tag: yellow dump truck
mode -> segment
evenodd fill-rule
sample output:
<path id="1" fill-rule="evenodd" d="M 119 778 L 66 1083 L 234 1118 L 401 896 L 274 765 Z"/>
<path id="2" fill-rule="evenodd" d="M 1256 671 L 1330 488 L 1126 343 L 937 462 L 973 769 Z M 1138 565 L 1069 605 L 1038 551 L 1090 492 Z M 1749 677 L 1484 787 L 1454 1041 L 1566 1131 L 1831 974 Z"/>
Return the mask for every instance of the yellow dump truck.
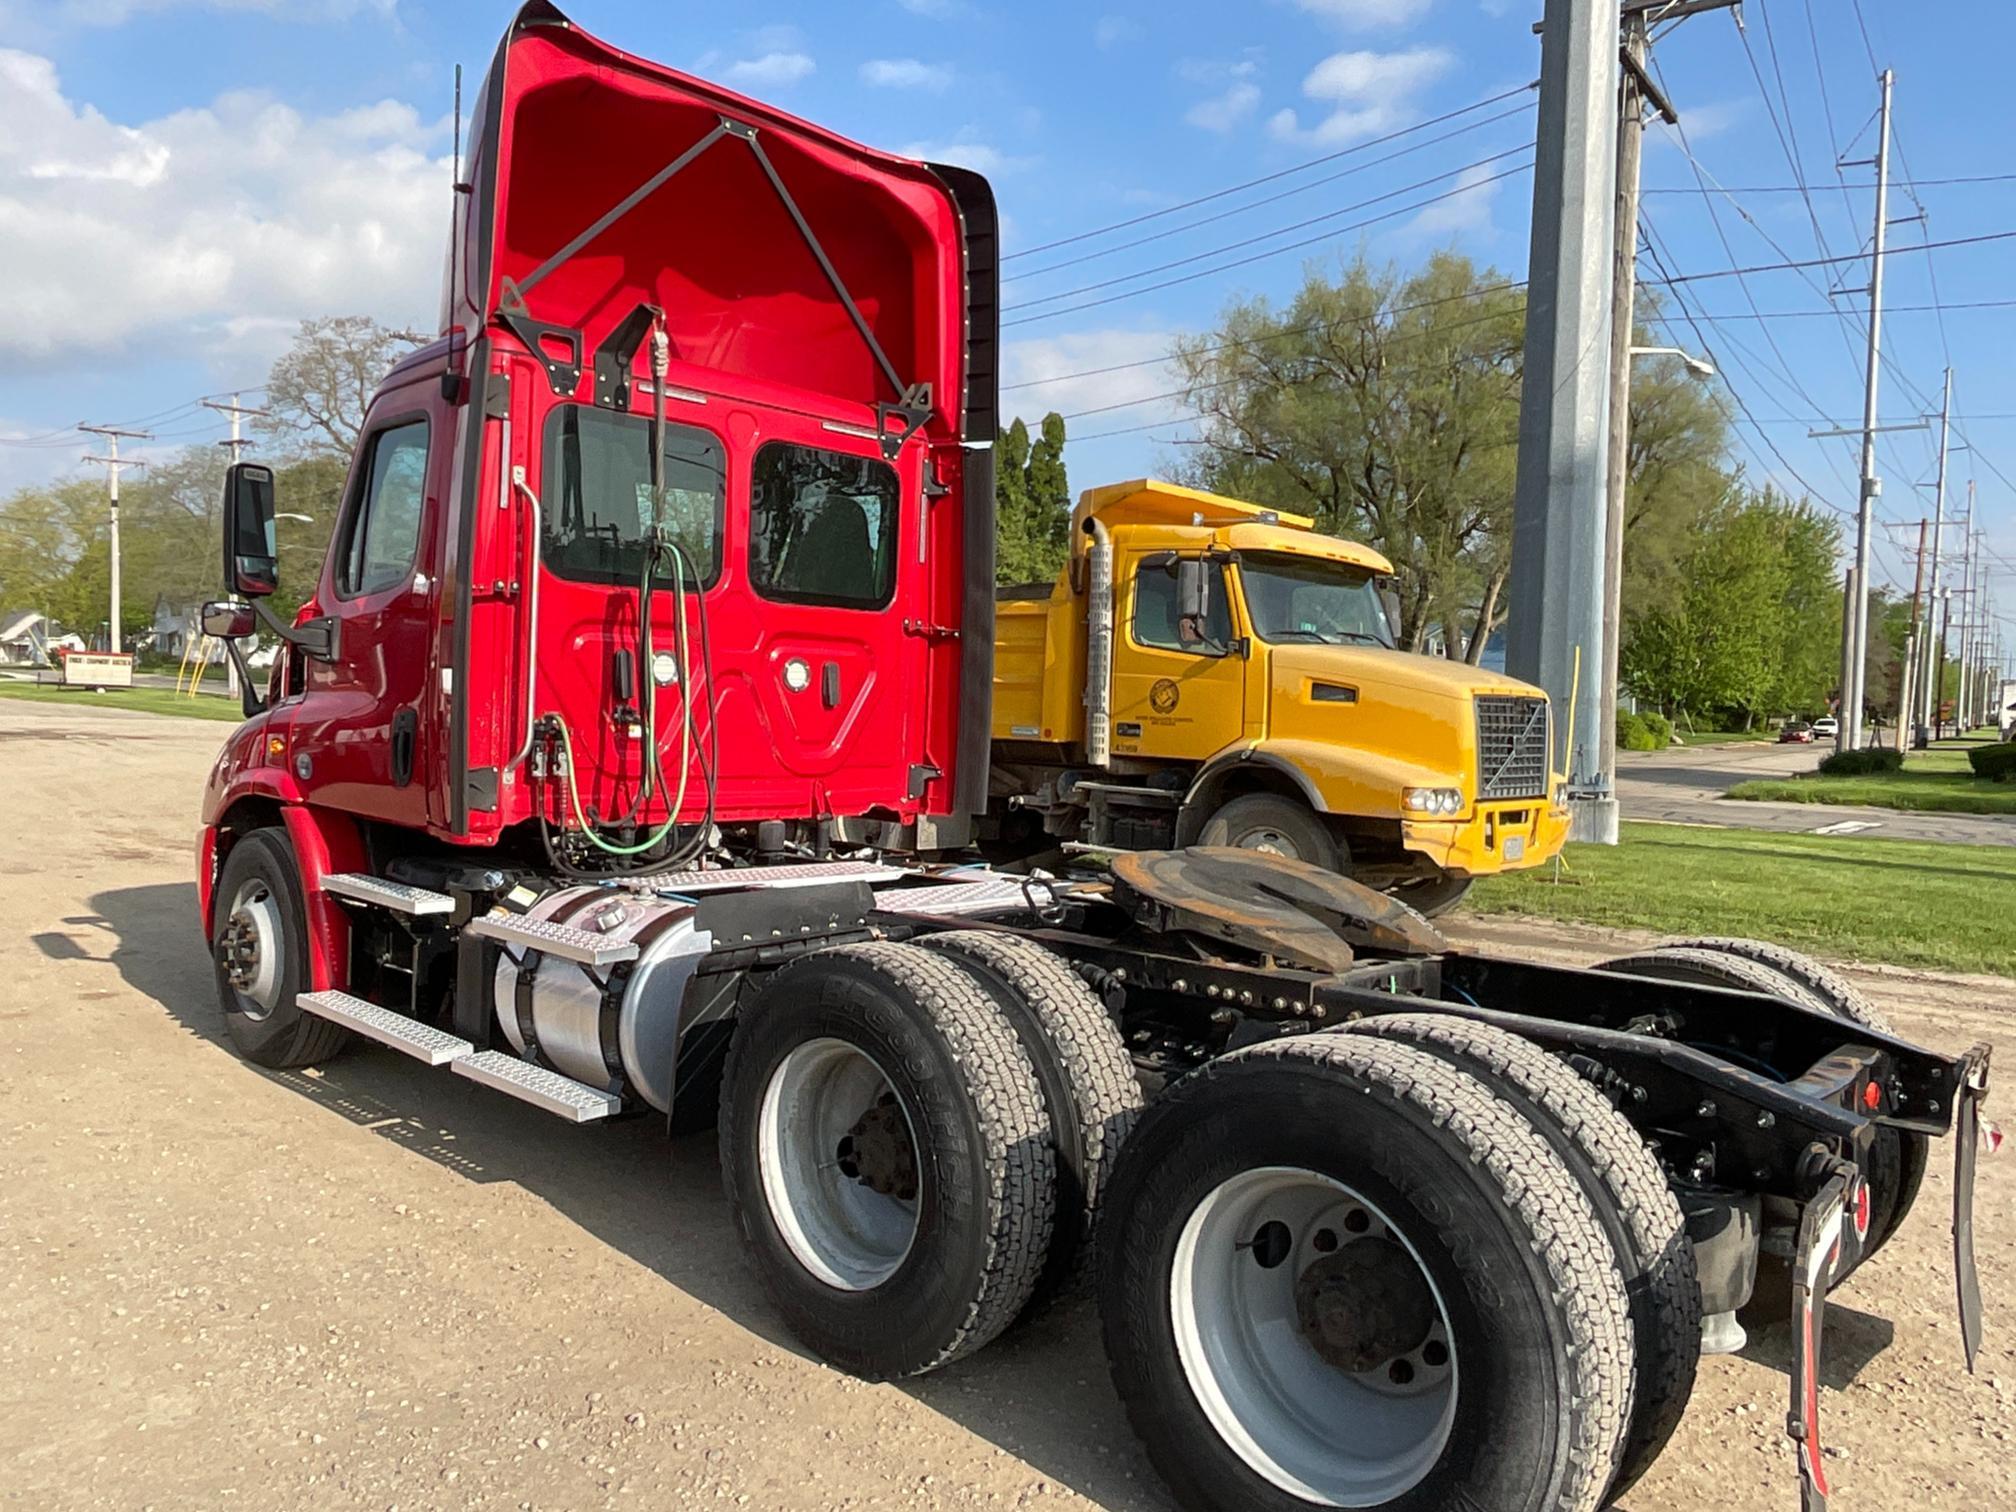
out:
<path id="1" fill-rule="evenodd" d="M 1397 650 L 1384 584 L 1392 566 L 1373 549 L 1315 532 L 1312 520 L 1160 481 L 1136 480 L 1086 491 L 1072 515 L 1071 557 L 1055 582 L 998 590 L 991 801 L 983 834 L 994 853 L 1030 855 L 1066 842 L 1127 849 L 1205 844 L 1256 847 L 1315 862 L 1392 892 L 1431 915 L 1452 906 L 1476 877 L 1538 864 L 1558 853 L 1569 825 L 1550 758 L 1549 704 L 1541 690 L 1477 667 Z"/>

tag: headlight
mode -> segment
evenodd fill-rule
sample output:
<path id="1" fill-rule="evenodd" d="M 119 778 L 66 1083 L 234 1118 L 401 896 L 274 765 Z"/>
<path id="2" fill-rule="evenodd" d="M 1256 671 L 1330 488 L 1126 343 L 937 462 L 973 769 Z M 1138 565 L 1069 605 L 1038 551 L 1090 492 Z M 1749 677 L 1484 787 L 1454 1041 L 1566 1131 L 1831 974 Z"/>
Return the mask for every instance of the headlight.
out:
<path id="1" fill-rule="evenodd" d="M 1403 807 L 1412 812 L 1440 815 L 1455 815 L 1463 809 L 1463 793 L 1458 788 L 1408 788 L 1403 790 Z"/>

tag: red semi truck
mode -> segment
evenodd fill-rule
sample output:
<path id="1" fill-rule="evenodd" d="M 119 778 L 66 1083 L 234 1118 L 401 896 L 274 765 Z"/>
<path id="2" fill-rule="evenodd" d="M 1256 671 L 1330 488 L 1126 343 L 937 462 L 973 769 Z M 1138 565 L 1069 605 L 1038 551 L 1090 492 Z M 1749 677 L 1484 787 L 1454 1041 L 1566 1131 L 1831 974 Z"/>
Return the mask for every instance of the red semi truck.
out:
<path id="1" fill-rule="evenodd" d="M 1734 1348 L 1759 1266 L 1790 1269 L 1796 1323 L 1792 1434 L 1808 1499 L 1824 1496 L 1814 1377 L 1826 1290 L 1878 1251 L 1909 1210 L 1934 1137 L 1955 1134 L 1961 1320 L 1970 1362 L 1980 1334 L 1970 1206 L 1986 1047 L 1956 1058 L 1899 1041 L 1824 968 L 1754 941 L 1691 941 L 1583 972 L 1455 951 L 1412 909 L 1307 864 L 1240 849 L 1136 852 L 1080 877 L 1010 876 L 933 859 L 964 845 L 988 798 L 997 224 L 988 185 L 975 173 L 893 157 L 600 43 L 536 0 L 513 20 L 478 95 L 467 181 L 457 184 L 439 338 L 390 372 L 371 402 L 326 563 L 298 617 L 276 621 L 272 473 L 240 463 L 226 482 L 225 599 L 205 619 L 234 645 L 266 617 L 287 648 L 218 760 L 205 797 L 198 878 L 225 1026 L 241 1054 L 263 1067 L 307 1066 L 362 1038 L 578 1123 L 641 1111 L 717 1135 L 732 1215 L 787 1325 L 822 1356 L 869 1377 L 907 1376 L 970 1352 L 1094 1271 L 1116 1383 L 1152 1457 L 1186 1506 L 1591 1509 L 1638 1477 L 1675 1427 L 1702 1351 Z"/>

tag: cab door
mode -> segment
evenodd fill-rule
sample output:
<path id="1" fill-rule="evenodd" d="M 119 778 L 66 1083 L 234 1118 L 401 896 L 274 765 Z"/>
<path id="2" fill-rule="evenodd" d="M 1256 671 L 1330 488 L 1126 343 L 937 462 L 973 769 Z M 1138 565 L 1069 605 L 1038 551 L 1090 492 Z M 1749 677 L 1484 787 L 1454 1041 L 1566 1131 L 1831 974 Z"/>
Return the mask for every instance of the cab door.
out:
<path id="1" fill-rule="evenodd" d="M 1200 637 L 1184 635 L 1178 612 L 1176 559 L 1170 552 L 1130 553 L 1121 560 L 1113 673 L 1113 749 L 1116 755 L 1203 761 L 1237 741 L 1245 734 L 1247 669 L 1223 564 L 1209 558 L 1202 563 L 1210 601 Z"/>
<path id="2" fill-rule="evenodd" d="M 428 717 L 436 657 L 442 514 L 450 447 L 437 382 L 431 379 L 386 392 L 374 405 L 352 468 L 317 595 L 318 608 L 335 626 L 335 655 L 330 659 L 304 658 L 304 693 L 294 708 L 290 745 L 294 776 L 312 801 L 415 828 L 428 823 L 428 790 L 440 764 L 438 720 Z"/>

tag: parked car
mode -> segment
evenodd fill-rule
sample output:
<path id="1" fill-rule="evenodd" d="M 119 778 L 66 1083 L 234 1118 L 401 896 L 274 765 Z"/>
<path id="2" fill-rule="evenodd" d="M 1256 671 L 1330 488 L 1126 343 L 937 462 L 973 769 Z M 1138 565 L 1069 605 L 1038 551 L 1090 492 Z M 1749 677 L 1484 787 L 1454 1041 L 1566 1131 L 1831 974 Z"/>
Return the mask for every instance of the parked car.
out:
<path id="1" fill-rule="evenodd" d="M 1812 743 L 1814 739 L 1814 727 L 1802 722 L 1792 722 L 1781 728 L 1778 737 L 1778 743 Z"/>
<path id="2" fill-rule="evenodd" d="M 1839 722 L 1834 716 L 1823 716 L 1812 723 L 1812 734 L 1815 739 L 1831 740 L 1837 737 L 1839 732 Z"/>

